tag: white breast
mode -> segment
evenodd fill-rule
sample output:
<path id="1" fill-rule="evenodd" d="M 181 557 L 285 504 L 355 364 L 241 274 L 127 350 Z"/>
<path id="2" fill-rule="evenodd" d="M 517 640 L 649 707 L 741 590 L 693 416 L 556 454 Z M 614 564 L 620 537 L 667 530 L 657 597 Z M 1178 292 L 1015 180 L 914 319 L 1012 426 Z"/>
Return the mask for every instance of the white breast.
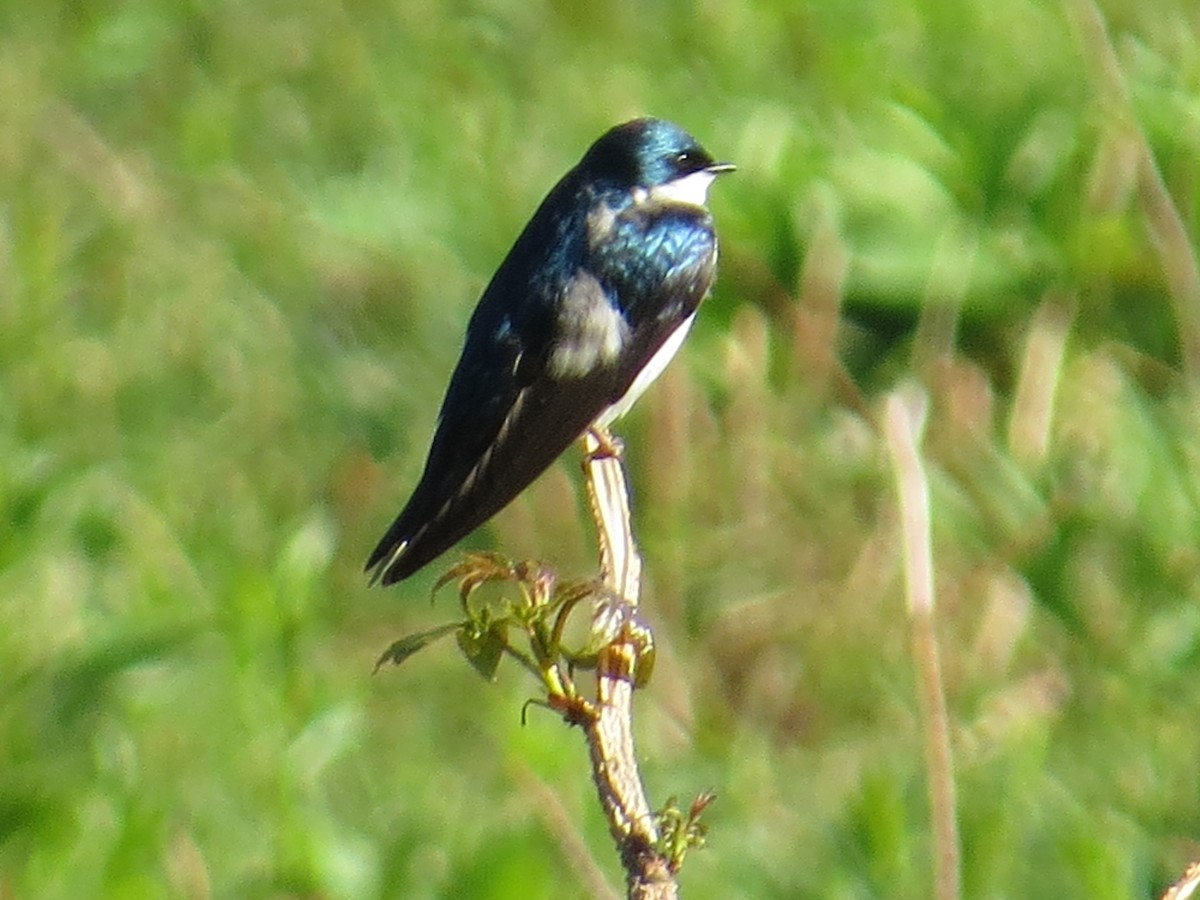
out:
<path id="1" fill-rule="evenodd" d="M 694 311 L 669 336 L 637 375 L 624 395 L 600 414 L 595 421 L 596 426 L 605 427 L 629 411 L 636 401 L 661 373 L 679 350 L 691 327 L 695 317 Z"/>

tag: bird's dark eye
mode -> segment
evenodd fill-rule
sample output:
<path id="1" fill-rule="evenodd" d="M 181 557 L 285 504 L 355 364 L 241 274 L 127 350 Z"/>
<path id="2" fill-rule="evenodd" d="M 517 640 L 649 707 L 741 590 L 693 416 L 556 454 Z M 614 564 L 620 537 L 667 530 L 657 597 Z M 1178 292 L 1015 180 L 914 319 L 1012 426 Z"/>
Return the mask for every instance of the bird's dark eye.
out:
<path id="1" fill-rule="evenodd" d="M 673 168 L 679 173 L 689 173 L 701 170 L 710 165 L 712 161 L 702 149 L 692 148 L 677 152 L 672 159 Z"/>

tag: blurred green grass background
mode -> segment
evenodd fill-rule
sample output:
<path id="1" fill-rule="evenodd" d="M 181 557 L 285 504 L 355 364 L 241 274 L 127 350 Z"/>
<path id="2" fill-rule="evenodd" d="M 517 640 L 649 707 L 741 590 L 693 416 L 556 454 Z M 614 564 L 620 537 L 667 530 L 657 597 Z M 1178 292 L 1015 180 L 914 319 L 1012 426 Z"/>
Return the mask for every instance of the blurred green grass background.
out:
<path id="1" fill-rule="evenodd" d="M 391 639 L 452 616 L 451 597 L 427 604 L 434 569 L 392 591 L 367 590 L 360 565 L 415 481 L 466 318 L 491 272 L 540 198 L 603 129 L 634 114 L 679 121 L 740 172 L 713 190 L 723 258 L 719 285 L 683 355 L 625 423 L 659 664 L 636 712 L 651 798 L 716 789 L 709 849 L 690 857 L 682 882 L 689 898 L 926 898 L 930 835 L 888 459 L 867 414 L 899 379 L 922 377 L 935 401 L 925 441 L 933 485 L 940 632 L 956 756 L 967 898 L 1155 898 L 1200 851 L 1200 425 L 1165 272 L 1139 198 L 1136 141 L 1144 134 L 1189 234 L 1200 226 L 1200 17 L 1190 0 L 1103 1 L 1134 114 L 1105 103 L 1064 7 L 1048 0 L 846 0 L 760 3 L 300 2 L 13 0 L 0 8 L 0 898 L 518 898 L 588 896 L 588 870 L 621 883 L 577 735 L 546 714 L 519 715 L 532 686 L 514 666 L 484 685 L 446 643 L 373 678 L 371 664 Z M 572 576 L 595 565 L 570 456 L 469 545 L 551 559 Z"/>

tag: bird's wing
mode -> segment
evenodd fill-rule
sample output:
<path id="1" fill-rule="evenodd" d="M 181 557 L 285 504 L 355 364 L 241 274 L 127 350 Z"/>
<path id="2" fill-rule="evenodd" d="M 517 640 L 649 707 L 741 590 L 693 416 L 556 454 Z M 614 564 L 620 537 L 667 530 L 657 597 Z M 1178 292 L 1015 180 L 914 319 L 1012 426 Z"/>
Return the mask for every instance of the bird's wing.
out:
<path id="1" fill-rule="evenodd" d="M 581 435 L 605 405 L 616 372 L 613 366 L 601 366 L 589 372 L 578 368 L 567 378 L 555 369 L 572 362 L 582 365 L 592 352 L 575 343 L 579 355 L 572 360 L 550 348 L 573 344 L 571 335 L 562 333 L 563 323 L 548 331 L 535 315 L 523 323 L 501 315 L 495 323 L 486 320 L 489 306 L 481 301 L 480 310 L 468 331 L 470 337 L 450 383 L 423 474 L 409 502 L 369 558 L 366 568 L 387 585 L 416 571 L 501 510 L 538 476 Z M 594 279 L 580 278 L 569 291 L 582 307 L 584 291 L 603 291 Z M 585 332 L 590 323 L 582 321 L 575 324 Z"/>

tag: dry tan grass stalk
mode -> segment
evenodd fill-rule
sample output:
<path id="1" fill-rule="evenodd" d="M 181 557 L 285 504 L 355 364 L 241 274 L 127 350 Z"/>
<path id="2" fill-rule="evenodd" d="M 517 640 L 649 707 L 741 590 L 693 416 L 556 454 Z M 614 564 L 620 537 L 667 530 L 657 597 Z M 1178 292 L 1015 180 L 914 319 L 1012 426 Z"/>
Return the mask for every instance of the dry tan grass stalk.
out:
<path id="1" fill-rule="evenodd" d="M 924 391 L 900 389 L 887 398 L 884 417 L 884 427 L 899 493 L 907 605 L 923 726 L 934 849 L 934 879 L 936 900 L 958 900 L 961 894 L 960 855 L 953 767 L 948 720 L 934 622 L 934 592 L 928 484 L 918 447 L 927 409 L 927 397 Z"/>

